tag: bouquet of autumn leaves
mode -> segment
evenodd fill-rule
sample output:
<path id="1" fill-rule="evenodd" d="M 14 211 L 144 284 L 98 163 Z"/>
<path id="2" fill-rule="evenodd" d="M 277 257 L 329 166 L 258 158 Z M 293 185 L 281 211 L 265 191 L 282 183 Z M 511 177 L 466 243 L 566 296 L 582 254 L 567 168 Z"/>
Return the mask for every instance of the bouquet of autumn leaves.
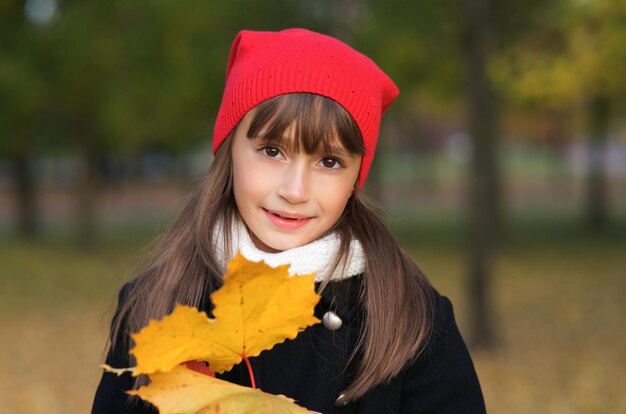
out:
<path id="1" fill-rule="evenodd" d="M 173 312 L 159 321 L 153 320 L 138 333 L 131 335 L 136 345 L 129 351 L 137 359 L 135 368 L 116 369 L 102 364 L 105 370 L 119 374 L 129 371 L 135 376 L 146 373 L 150 379 L 150 384 L 128 392 L 150 402 L 159 409 L 160 414 L 259 413 L 309 413 L 306 409 L 296 405 L 294 401 L 284 396 L 269 394 L 255 388 L 254 377 L 248 357 L 253 357 L 288 339 L 293 339 L 306 327 L 321 322 L 312 314 L 320 298 L 314 291 L 314 274 L 289 276 L 286 265 L 272 268 L 262 262 L 250 262 L 239 254 L 229 263 L 222 287 L 211 294 L 214 319 L 209 318 L 206 313 L 189 306 L 177 305 Z M 191 369 L 187 366 L 190 361 L 205 361 L 212 372 L 224 373 L 243 360 L 248 366 L 252 388 L 237 385 Z"/>

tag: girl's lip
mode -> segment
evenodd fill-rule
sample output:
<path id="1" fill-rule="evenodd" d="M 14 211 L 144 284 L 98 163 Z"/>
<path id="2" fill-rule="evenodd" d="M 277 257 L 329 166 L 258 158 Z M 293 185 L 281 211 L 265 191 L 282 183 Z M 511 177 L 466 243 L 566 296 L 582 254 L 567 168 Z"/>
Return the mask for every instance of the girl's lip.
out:
<path id="1" fill-rule="evenodd" d="M 313 217 L 296 214 L 288 213 L 286 212 L 272 211 L 265 209 L 263 209 L 270 222 L 274 224 L 278 228 L 286 230 L 295 230 L 300 228 L 307 224 Z"/>

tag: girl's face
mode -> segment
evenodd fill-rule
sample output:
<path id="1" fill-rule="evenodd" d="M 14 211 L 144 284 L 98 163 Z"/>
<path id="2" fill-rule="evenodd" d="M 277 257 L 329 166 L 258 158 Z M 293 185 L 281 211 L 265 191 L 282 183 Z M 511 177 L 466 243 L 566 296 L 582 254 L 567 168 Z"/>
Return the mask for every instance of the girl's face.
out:
<path id="1" fill-rule="evenodd" d="M 246 137 L 254 111 L 250 111 L 244 117 L 232 136 L 233 184 L 235 201 L 240 214 L 251 233 L 252 238 L 259 249 L 269 252 L 282 251 L 305 245 L 321 237 L 338 221 L 355 186 L 362 157 L 348 152 L 338 142 L 331 154 L 319 153 L 310 154 L 292 149 L 293 134 L 288 127 L 281 145 L 270 144 L 262 137 Z"/>

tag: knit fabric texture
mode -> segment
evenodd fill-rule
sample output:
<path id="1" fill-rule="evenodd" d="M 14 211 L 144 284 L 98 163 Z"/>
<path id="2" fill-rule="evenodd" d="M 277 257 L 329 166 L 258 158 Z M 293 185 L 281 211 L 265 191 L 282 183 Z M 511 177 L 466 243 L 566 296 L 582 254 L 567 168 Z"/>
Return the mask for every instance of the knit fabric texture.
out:
<path id="1" fill-rule="evenodd" d="M 277 267 L 281 265 L 289 265 L 288 271 L 291 276 L 315 273 L 315 282 L 322 282 L 326 280 L 337 281 L 361 274 L 365 271 L 365 256 L 360 242 L 354 238 L 351 242 L 350 250 L 346 258 L 340 261 L 338 266 L 333 270 L 331 266 L 339 249 L 340 243 L 339 237 L 333 233 L 305 245 L 275 253 L 264 252 L 256 247 L 250 236 L 247 228 L 242 222 L 237 221 L 231 230 L 231 244 L 229 254 L 221 241 L 223 240 L 222 234 L 223 226 L 218 226 L 218 231 L 213 235 L 216 246 L 215 256 L 225 265 L 237 251 L 248 260 L 256 262 L 263 261 L 271 267 Z"/>
<path id="2" fill-rule="evenodd" d="M 242 31 L 236 36 L 231 48 L 227 68 L 225 90 L 214 128 L 213 154 L 248 111 L 265 100 L 287 93 L 307 92 L 324 96 L 337 102 L 351 115 L 359 127 L 365 148 L 359 175 L 359 186 L 363 187 L 373 159 L 380 127 L 381 115 L 399 94 L 398 88 L 388 76 L 369 58 L 337 39 L 304 29 L 288 29 L 280 32 Z"/>

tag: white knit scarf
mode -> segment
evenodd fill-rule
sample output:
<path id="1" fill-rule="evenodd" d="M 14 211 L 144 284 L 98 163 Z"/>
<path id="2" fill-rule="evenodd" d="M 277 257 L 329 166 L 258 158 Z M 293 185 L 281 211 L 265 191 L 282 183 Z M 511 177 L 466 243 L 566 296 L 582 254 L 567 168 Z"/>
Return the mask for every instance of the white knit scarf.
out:
<path id="1" fill-rule="evenodd" d="M 342 260 L 331 275 L 329 275 L 333 261 L 340 245 L 339 237 L 334 233 L 328 235 L 303 246 L 276 253 L 268 253 L 257 248 L 251 238 L 245 225 L 236 220 L 231 231 L 231 251 L 235 255 L 238 251 L 248 260 L 258 262 L 262 260 L 271 267 L 276 267 L 281 265 L 290 264 L 289 271 L 290 275 L 316 273 L 315 282 L 321 282 L 329 278 L 334 281 L 348 278 L 363 273 L 365 266 L 365 260 L 362 246 L 358 240 L 352 239 L 347 260 Z M 214 235 L 217 248 L 216 254 L 218 259 L 225 264 L 232 258 L 225 258 L 225 250 L 222 245 L 223 238 L 219 233 Z"/>

